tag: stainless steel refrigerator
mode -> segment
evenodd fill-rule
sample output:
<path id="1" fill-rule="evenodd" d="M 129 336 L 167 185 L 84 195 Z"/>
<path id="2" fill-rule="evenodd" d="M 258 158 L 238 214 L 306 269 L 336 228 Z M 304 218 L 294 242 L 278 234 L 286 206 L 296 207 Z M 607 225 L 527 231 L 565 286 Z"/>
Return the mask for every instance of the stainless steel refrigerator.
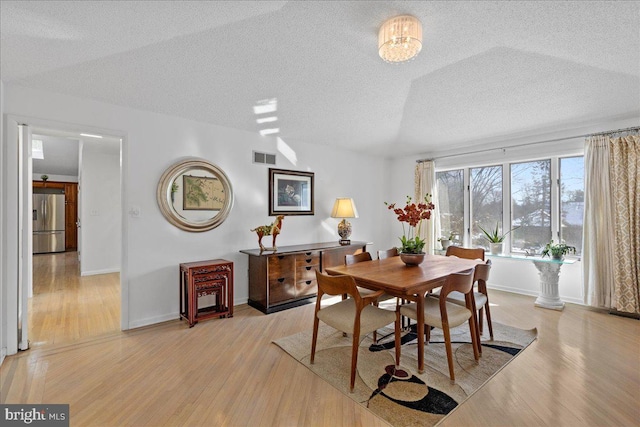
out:
<path id="1" fill-rule="evenodd" d="M 33 254 L 41 253 L 60 252 L 65 251 L 65 194 L 33 194 Z"/>

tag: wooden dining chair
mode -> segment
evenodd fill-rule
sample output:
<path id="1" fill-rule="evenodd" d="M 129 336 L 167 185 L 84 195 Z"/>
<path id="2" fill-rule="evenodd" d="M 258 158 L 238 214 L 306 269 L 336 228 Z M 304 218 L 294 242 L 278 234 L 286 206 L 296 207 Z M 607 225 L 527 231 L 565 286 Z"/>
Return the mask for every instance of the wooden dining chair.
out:
<path id="1" fill-rule="evenodd" d="M 474 284 L 477 284 L 477 290 L 473 293 L 478 316 L 476 320 L 478 327 L 479 338 L 483 333 L 483 317 L 486 315 L 487 324 L 491 340 L 494 338 L 491 319 L 489 300 L 487 289 L 487 283 L 491 267 L 491 260 L 487 260 L 485 264 L 480 264 L 475 267 L 474 276 Z M 465 305 L 465 300 L 464 295 L 458 292 L 453 292 L 448 296 L 448 301 L 463 306 Z M 480 353 L 482 350 L 480 346 Z"/>
<path id="2" fill-rule="evenodd" d="M 438 297 L 429 295 L 424 298 L 424 324 L 430 326 L 424 329 L 429 331 L 430 327 L 437 327 L 443 330 L 451 382 L 455 382 L 455 378 L 451 343 L 450 328 L 458 326 L 468 321 L 475 361 L 479 360 L 479 343 L 477 339 L 477 328 L 475 324 L 475 307 L 472 295 L 473 285 L 473 268 L 462 272 L 449 275 L 446 280 Z M 399 306 L 399 314 L 417 320 L 417 304 L 413 302 Z M 448 295 L 455 290 L 465 295 L 465 307 L 447 301 Z M 400 343 L 400 326 L 397 320 L 395 333 L 396 349 L 396 357 L 398 357 L 398 350 Z M 399 366 L 399 359 L 395 363 Z"/>
<path id="3" fill-rule="evenodd" d="M 316 271 L 318 291 L 315 309 L 310 363 L 314 364 L 319 324 L 319 320 L 342 332 L 353 334 L 352 347 L 350 386 L 350 391 L 353 392 L 354 387 L 359 345 L 361 341 L 367 334 L 392 323 L 396 325 L 395 329 L 399 328 L 399 315 L 397 311 L 384 310 L 373 305 L 377 298 L 382 295 L 384 291 L 375 291 L 364 297 L 359 291 L 352 276 L 330 276 Z M 323 295 L 340 295 L 345 293 L 351 297 L 323 308 L 321 302 Z M 400 342 L 395 342 L 396 360 L 399 360 Z"/>
<path id="4" fill-rule="evenodd" d="M 390 258 L 395 256 L 399 256 L 399 254 L 398 249 L 396 247 L 386 250 L 378 250 L 377 255 L 378 255 L 378 259 L 383 259 Z"/>
<path id="5" fill-rule="evenodd" d="M 488 293 L 486 285 L 488 280 L 489 274 L 491 267 L 491 260 L 487 260 L 484 267 L 479 265 L 474 274 L 474 285 L 477 283 L 478 290 L 474 294 L 476 308 L 479 312 L 477 318 L 478 332 L 480 336 L 483 334 L 483 318 L 486 312 L 487 325 L 489 329 L 491 339 L 493 340 L 493 332 L 491 320 Z M 446 256 L 456 256 L 460 258 L 484 260 L 484 249 L 480 248 L 466 248 L 450 246 L 447 250 Z M 462 294 L 456 293 L 452 293 L 449 297 L 449 301 L 460 305 L 464 305 L 464 298 Z"/>
<path id="6" fill-rule="evenodd" d="M 368 252 L 362 252 L 357 254 L 351 255 L 345 255 L 345 265 L 350 265 L 361 262 L 370 261 L 372 260 L 372 255 Z M 380 302 L 388 300 L 394 298 L 393 296 L 385 293 L 382 293 L 377 299 L 374 303 L 375 306 L 378 306 Z M 357 287 L 361 295 L 366 296 L 376 292 L 362 287 Z M 377 342 L 377 333 L 378 332 L 374 331 L 373 338 L 374 343 Z M 343 299 L 345 299 L 347 295 L 343 295 Z"/>
<path id="7" fill-rule="evenodd" d="M 370 253 L 365 251 L 366 252 L 362 252 L 355 254 L 351 254 L 345 255 L 345 264 L 348 265 L 354 264 L 359 262 L 370 261 L 372 260 L 372 257 Z"/>
<path id="8" fill-rule="evenodd" d="M 485 252 L 483 248 L 465 248 L 457 246 L 449 246 L 446 251 L 446 256 L 455 256 L 459 258 L 472 259 L 479 259 L 483 261 L 485 260 Z"/>

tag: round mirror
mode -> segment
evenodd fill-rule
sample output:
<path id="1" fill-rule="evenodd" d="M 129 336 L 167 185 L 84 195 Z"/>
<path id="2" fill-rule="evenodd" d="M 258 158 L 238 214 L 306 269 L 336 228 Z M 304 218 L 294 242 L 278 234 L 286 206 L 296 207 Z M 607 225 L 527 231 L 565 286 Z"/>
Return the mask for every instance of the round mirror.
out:
<path id="1" fill-rule="evenodd" d="M 198 232 L 210 230 L 218 226 L 226 219 L 230 212 L 233 204 L 233 194 L 230 182 L 224 172 L 216 166 L 206 160 L 198 158 L 188 158 L 174 164 L 165 171 L 159 182 L 157 190 L 157 199 L 161 212 L 169 222 L 186 231 Z"/>

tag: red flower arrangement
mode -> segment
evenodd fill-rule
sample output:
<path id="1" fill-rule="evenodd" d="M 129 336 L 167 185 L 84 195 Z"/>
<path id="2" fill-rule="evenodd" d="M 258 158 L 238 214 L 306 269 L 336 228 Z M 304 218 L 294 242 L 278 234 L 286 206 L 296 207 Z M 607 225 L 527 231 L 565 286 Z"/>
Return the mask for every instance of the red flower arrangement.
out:
<path id="1" fill-rule="evenodd" d="M 404 208 L 395 208 L 396 203 L 389 204 L 385 202 L 388 209 L 393 211 L 397 216 L 398 221 L 402 222 L 403 232 L 403 236 L 399 238 L 402 244 L 399 252 L 403 253 L 418 254 L 423 252 L 426 241 L 420 238 L 420 229 L 423 220 L 429 220 L 431 216 L 431 211 L 435 208 L 434 204 L 430 201 L 430 195 L 426 194 L 423 202 L 415 203 L 410 196 L 407 196 L 406 204 Z M 407 234 L 404 223 L 408 223 L 410 227 Z"/>

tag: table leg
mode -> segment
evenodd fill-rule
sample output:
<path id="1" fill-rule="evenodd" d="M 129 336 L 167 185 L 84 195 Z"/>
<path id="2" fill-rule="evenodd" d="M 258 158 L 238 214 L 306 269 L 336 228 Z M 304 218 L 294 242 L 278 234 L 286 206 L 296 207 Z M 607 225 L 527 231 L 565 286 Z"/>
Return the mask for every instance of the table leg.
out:
<path id="1" fill-rule="evenodd" d="M 418 295 L 417 302 L 416 300 L 417 316 L 418 354 L 418 372 L 423 374 L 424 370 L 424 342 L 425 338 L 424 329 L 424 296 Z"/>

